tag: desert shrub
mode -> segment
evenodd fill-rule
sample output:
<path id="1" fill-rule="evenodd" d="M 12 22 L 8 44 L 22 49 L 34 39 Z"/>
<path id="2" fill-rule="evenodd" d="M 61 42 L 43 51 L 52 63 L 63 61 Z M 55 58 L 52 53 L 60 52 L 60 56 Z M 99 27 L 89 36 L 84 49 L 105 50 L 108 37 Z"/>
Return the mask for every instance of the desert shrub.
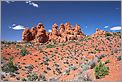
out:
<path id="1" fill-rule="evenodd" d="M 46 77 L 42 74 L 40 74 L 39 78 L 39 82 L 41 80 L 46 81 Z"/>
<path id="2" fill-rule="evenodd" d="M 41 50 L 42 48 L 42 46 L 40 44 L 37 48 L 37 50 Z"/>
<path id="3" fill-rule="evenodd" d="M 38 79 L 38 77 L 36 73 L 33 72 L 29 74 L 29 76 L 28 74 L 26 78 L 23 78 L 20 80 L 25 81 L 37 81 Z"/>
<path id="4" fill-rule="evenodd" d="M 119 62 L 122 58 L 121 56 L 118 56 L 117 59 Z"/>
<path id="5" fill-rule="evenodd" d="M 16 45 L 16 48 L 21 48 L 21 45 Z"/>
<path id="6" fill-rule="evenodd" d="M 55 48 L 55 45 L 52 45 L 50 44 L 45 47 L 47 48 Z"/>
<path id="7" fill-rule="evenodd" d="M 20 80 L 24 81 L 27 81 L 27 78 L 23 78 Z"/>
<path id="8" fill-rule="evenodd" d="M 92 39 L 88 36 L 84 38 L 85 41 L 90 40 Z"/>
<path id="9" fill-rule="evenodd" d="M 49 61 L 49 59 L 47 55 L 45 58 L 45 61 Z"/>
<path id="10" fill-rule="evenodd" d="M 107 67 L 106 68 L 105 63 L 100 62 L 95 68 L 95 74 L 97 79 L 103 78 L 106 74 L 107 76 L 109 72 L 109 67 Z"/>
<path id="11" fill-rule="evenodd" d="M 58 68 L 55 69 L 59 75 L 60 74 L 62 73 L 60 69 Z"/>
<path id="12" fill-rule="evenodd" d="M 29 52 L 26 48 L 23 48 L 20 52 L 21 55 L 24 56 L 30 53 Z"/>
<path id="13" fill-rule="evenodd" d="M 7 72 L 14 72 L 18 70 L 17 66 L 15 64 L 14 66 L 13 59 L 14 58 L 9 58 L 9 60 L 7 64 L 6 64 L 2 67 L 2 71 Z"/>
<path id="14" fill-rule="evenodd" d="M 27 78 L 28 81 L 35 81 L 39 78 L 38 77 L 36 73 L 32 73 L 28 75 Z"/>
<path id="15" fill-rule="evenodd" d="M 63 43 L 62 46 L 66 46 L 67 45 Z"/>
<path id="16" fill-rule="evenodd" d="M 71 70 L 66 70 L 62 73 L 65 75 L 69 75 L 70 71 Z"/>
<path id="17" fill-rule="evenodd" d="M 106 60 L 105 63 L 105 64 L 110 63 L 110 60 Z"/>
<path id="18" fill-rule="evenodd" d="M 48 72 L 44 70 L 43 72 L 46 73 Z"/>
<path id="19" fill-rule="evenodd" d="M 47 70 L 51 70 L 51 68 L 49 67 L 47 67 Z"/>
<path id="20" fill-rule="evenodd" d="M 108 33 L 107 34 L 106 32 L 105 37 L 110 36 L 112 36 L 112 34 Z"/>
<path id="21" fill-rule="evenodd" d="M 88 69 L 89 65 L 87 64 L 83 64 L 85 65 L 81 65 L 81 68 L 84 70 L 82 72 Z"/>
<path id="22" fill-rule="evenodd" d="M 76 66 L 70 66 L 69 69 L 72 70 L 76 70 L 77 69 Z"/>
<path id="23" fill-rule="evenodd" d="M 96 50 L 94 50 L 89 53 L 91 53 L 96 54 Z"/>

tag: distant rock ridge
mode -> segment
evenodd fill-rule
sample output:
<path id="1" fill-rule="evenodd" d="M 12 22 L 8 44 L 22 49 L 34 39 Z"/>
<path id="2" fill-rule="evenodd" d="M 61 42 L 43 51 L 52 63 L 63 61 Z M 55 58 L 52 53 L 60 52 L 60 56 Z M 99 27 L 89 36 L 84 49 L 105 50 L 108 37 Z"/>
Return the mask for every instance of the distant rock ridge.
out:
<path id="1" fill-rule="evenodd" d="M 52 25 L 52 31 L 50 32 L 46 32 L 46 31 L 43 24 L 41 23 L 40 23 L 35 27 L 30 28 L 32 29 L 26 28 L 25 28 L 22 34 L 22 41 L 25 42 L 30 42 L 28 41 L 37 42 L 44 43 L 48 41 L 51 41 L 64 42 L 71 40 L 79 40 L 85 37 L 84 33 L 81 31 L 81 29 L 80 25 L 76 24 L 74 27 L 68 22 L 64 23 L 66 24 L 60 24 L 59 29 L 58 26 L 56 23 Z"/>

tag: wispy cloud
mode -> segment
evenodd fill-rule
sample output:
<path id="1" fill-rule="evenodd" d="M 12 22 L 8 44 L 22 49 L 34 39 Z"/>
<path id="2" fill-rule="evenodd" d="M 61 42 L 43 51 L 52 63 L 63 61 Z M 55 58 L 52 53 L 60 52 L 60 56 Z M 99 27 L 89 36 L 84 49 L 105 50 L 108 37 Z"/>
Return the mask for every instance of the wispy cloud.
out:
<path id="1" fill-rule="evenodd" d="M 26 3 L 33 6 L 33 7 L 37 7 L 38 8 L 39 7 L 38 4 L 35 3 L 31 1 L 26 1 Z"/>
<path id="2" fill-rule="evenodd" d="M 14 24 L 10 27 L 8 28 L 15 30 L 20 30 L 25 29 L 24 26 L 20 25 L 16 25 Z"/>
<path id="3" fill-rule="evenodd" d="M 103 28 L 108 28 L 110 26 L 106 26 Z"/>
<path id="4" fill-rule="evenodd" d="M 15 2 L 13 1 L 4 1 L 9 4 L 12 2 Z"/>
<path id="5" fill-rule="evenodd" d="M 121 30 L 121 26 L 116 26 L 111 28 L 109 29 L 111 30 Z"/>
<path id="6" fill-rule="evenodd" d="M 31 1 L 25 1 L 25 3 L 26 3 L 33 6 L 34 7 L 38 8 L 40 6 L 38 4 Z M 12 2 L 16 2 L 14 1 L 4 1 L 9 4 Z"/>
<path id="7" fill-rule="evenodd" d="M 49 28 L 48 32 L 52 32 L 51 28 L 50 30 Z"/>

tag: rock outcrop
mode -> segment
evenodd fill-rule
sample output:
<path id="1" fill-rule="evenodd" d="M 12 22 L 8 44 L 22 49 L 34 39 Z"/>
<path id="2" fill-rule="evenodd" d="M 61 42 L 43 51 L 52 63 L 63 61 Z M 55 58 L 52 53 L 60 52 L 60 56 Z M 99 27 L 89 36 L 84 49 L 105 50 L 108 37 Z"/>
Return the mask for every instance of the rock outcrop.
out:
<path id="1" fill-rule="evenodd" d="M 56 23 L 52 25 L 52 32 L 46 32 L 46 31 L 43 24 L 41 23 L 39 23 L 36 27 L 32 27 L 31 29 L 26 28 L 26 30 L 25 28 L 22 34 L 22 40 L 28 42 L 28 41 L 32 41 L 37 42 L 44 43 L 48 41 L 54 41 L 61 42 L 65 42 L 69 40 L 78 40 L 82 39 L 85 35 L 84 34 L 81 30 L 81 28 L 77 23 L 74 27 L 68 22 L 64 23 L 66 24 L 60 24 L 60 26 L 58 30 L 58 25 Z"/>
<path id="2" fill-rule="evenodd" d="M 22 40 L 25 42 L 31 41 L 32 39 L 32 35 L 30 31 L 30 29 L 26 28 L 25 28 L 22 34 Z"/>
<path id="3" fill-rule="evenodd" d="M 100 29 L 96 28 L 96 31 L 93 35 L 92 33 L 92 37 L 104 36 L 107 32 L 103 30 L 98 30 Z"/>
<path id="4" fill-rule="evenodd" d="M 43 43 L 48 41 L 48 37 L 46 33 L 46 31 L 42 23 L 39 23 L 36 28 L 37 29 L 37 33 L 35 37 L 36 42 L 38 42 Z"/>

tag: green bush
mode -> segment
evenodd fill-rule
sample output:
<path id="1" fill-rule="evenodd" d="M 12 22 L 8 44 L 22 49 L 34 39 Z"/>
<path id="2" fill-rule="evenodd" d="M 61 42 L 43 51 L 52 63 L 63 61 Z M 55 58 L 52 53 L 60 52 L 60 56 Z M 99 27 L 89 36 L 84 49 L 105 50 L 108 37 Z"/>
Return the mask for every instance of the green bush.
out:
<path id="1" fill-rule="evenodd" d="M 105 36 L 107 37 L 108 36 L 112 36 L 112 34 L 108 33 L 106 33 Z"/>
<path id="2" fill-rule="evenodd" d="M 62 46 L 66 46 L 67 45 L 63 43 Z"/>
<path id="3" fill-rule="evenodd" d="M 29 54 L 29 50 L 28 52 L 26 48 L 23 48 L 20 52 L 21 55 L 24 56 L 28 54 Z"/>
<path id="4" fill-rule="evenodd" d="M 50 44 L 45 47 L 47 48 L 55 48 L 55 45 L 52 45 Z"/>
<path id="5" fill-rule="evenodd" d="M 9 58 L 9 62 L 2 67 L 2 71 L 7 72 L 16 72 L 14 71 L 18 70 L 17 65 L 16 67 L 13 63 L 13 58 Z"/>
<path id="6" fill-rule="evenodd" d="M 107 67 L 106 68 L 105 63 L 100 62 L 99 65 L 98 64 L 95 68 L 95 74 L 97 79 L 103 78 L 106 74 L 107 76 L 109 72 L 109 67 Z"/>

